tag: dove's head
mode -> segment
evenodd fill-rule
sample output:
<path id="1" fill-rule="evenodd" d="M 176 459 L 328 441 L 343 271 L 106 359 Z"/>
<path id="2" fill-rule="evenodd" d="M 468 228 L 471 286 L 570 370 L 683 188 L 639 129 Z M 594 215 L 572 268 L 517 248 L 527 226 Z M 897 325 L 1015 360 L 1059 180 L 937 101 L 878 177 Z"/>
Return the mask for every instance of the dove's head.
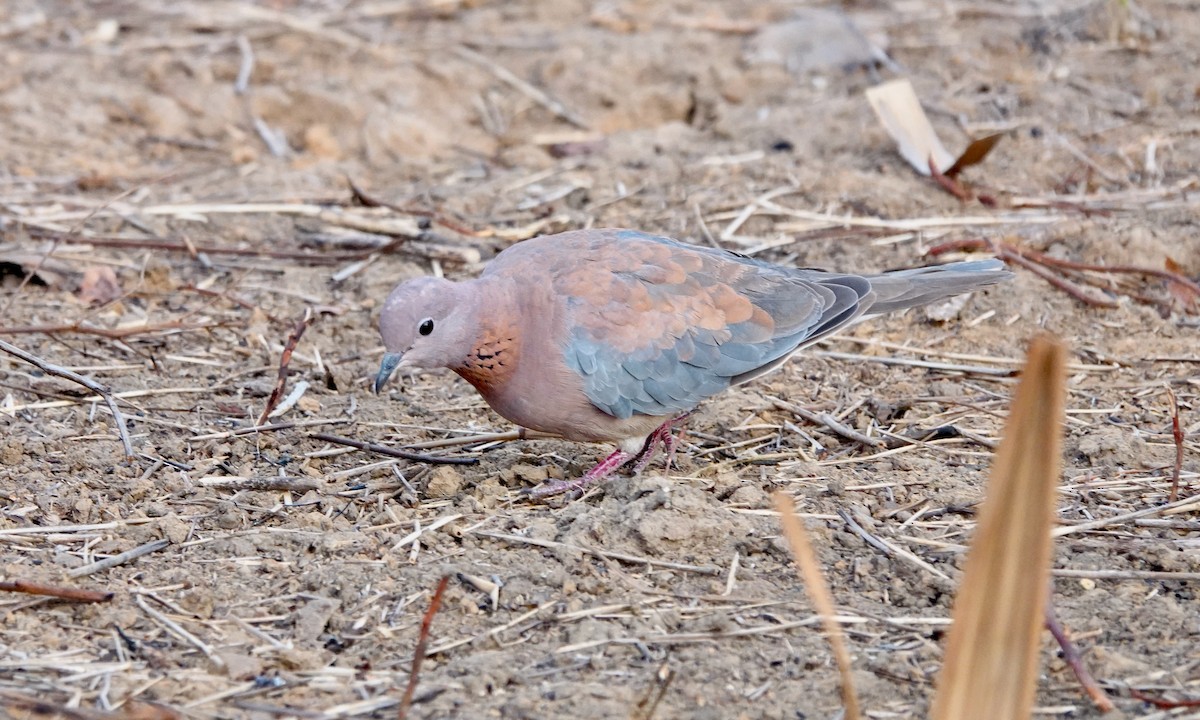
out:
<path id="1" fill-rule="evenodd" d="M 457 283 L 434 277 L 421 277 L 401 283 L 388 296 L 380 315 L 380 330 L 386 351 L 373 387 L 377 393 L 396 369 L 403 367 L 428 369 L 454 366 L 468 353 L 477 327 L 479 304 L 471 301 L 471 283 Z"/>

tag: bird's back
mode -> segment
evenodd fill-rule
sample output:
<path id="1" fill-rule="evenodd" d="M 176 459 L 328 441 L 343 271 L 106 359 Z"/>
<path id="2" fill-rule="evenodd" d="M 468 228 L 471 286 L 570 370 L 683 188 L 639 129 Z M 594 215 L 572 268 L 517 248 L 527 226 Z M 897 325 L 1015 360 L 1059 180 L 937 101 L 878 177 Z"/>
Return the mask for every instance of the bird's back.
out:
<path id="1" fill-rule="evenodd" d="M 691 245 L 630 230 L 586 230 L 541 237 L 510 247 L 492 262 L 482 276 L 524 285 L 529 293 L 551 298 L 554 311 L 526 319 L 526 323 L 554 323 L 555 344 L 567 369 L 579 378 L 590 404 L 613 418 L 666 417 L 690 410 L 707 397 L 778 367 L 795 351 L 846 326 L 864 313 L 877 314 L 928 303 L 993 283 L 1007 276 L 999 261 L 955 264 L 867 276 L 783 267 L 719 249 Z"/>

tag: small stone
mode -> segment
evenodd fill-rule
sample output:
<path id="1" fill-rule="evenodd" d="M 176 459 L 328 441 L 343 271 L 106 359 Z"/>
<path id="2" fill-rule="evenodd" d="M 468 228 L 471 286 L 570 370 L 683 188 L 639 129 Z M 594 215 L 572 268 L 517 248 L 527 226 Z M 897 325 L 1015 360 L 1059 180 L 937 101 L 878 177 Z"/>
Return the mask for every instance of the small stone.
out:
<path id="1" fill-rule="evenodd" d="M 191 524 L 184 521 L 175 515 L 171 515 L 164 518 L 160 524 L 164 537 L 170 541 L 172 545 L 178 545 L 186 541 L 190 534 L 192 529 Z"/>
<path id="2" fill-rule="evenodd" d="M 216 657 L 220 659 L 223 664 L 221 671 L 230 678 L 236 680 L 249 680 L 263 673 L 263 664 L 259 659 L 249 655 L 230 651 L 216 652 Z"/>
<path id="3" fill-rule="evenodd" d="M 463 479 L 460 472 L 451 466 L 443 465 L 434 470 L 427 485 L 425 495 L 430 498 L 443 499 L 455 497 L 460 493 L 463 483 Z"/>
<path id="4" fill-rule="evenodd" d="M 336 159 L 340 157 L 342 153 L 340 145 L 326 124 L 314 124 L 307 128 L 304 135 L 305 150 L 321 158 Z"/>

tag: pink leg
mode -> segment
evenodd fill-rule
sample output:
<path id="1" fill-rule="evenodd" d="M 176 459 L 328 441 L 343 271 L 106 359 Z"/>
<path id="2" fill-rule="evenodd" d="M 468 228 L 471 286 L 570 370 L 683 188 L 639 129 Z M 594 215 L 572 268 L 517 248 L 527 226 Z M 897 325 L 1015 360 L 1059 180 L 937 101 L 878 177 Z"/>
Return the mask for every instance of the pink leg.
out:
<path id="1" fill-rule="evenodd" d="M 673 464 L 676 451 L 681 439 L 675 435 L 673 431 L 675 427 L 684 425 L 691 412 L 676 417 L 660 426 L 648 437 L 645 445 L 635 458 L 634 474 L 640 473 L 649 463 L 660 446 L 665 449 L 666 456 L 665 469 L 669 472 Z"/>
<path id="2" fill-rule="evenodd" d="M 536 487 L 526 489 L 523 493 L 535 499 L 541 499 L 587 487 L 604 479 L 634 458 L 635 456 L 618 449 L 603 460 L 582 476 L 573 480 L 560 480 L 544 483 Z"/>

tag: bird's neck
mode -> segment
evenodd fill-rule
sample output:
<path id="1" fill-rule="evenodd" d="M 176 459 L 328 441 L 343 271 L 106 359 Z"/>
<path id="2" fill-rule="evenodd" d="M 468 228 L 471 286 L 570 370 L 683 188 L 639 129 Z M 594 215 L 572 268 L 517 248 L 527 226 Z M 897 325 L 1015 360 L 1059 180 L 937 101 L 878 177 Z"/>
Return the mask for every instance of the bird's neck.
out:
<path id="1" fill-rule="evenodd" d="M 514 305 L 512 294 L 497 286 L 482 285 L 476 295 L 478 324 L 473 336 L 465 345 L 468 349 L 464 356 L 450 368 L 474 386 L 487 399 L 505 385 L 517 368 L 521 352 L 522 310 Z"/>

